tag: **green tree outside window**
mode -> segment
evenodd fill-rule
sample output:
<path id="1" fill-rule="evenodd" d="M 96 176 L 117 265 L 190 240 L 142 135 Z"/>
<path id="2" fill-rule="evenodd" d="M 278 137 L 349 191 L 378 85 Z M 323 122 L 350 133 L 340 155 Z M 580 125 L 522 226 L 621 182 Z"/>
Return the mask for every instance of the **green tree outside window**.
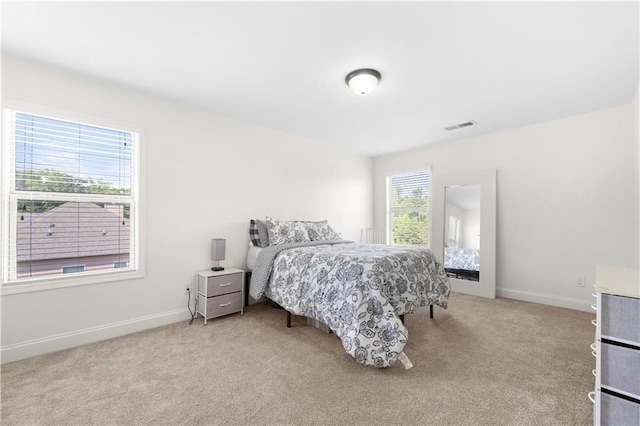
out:
<path id="1" fill-rule="evenodd" d="M 429 170 L 390 176 L 390 211 L 391 243 L 399 245 L 429 245 L 429 234 L 428 230 L 429 222 Z"/>

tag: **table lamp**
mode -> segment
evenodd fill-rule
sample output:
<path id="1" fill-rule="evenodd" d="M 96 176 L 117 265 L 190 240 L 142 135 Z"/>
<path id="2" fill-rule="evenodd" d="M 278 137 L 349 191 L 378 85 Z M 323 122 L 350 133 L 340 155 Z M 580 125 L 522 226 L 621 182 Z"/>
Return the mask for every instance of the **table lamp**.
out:
<path id="1" fill-rule="evenodd" d="M 216 261 L 216 265 L 210 269 L 213 271 L 221 271 L 225 269 L 219 266 L 219 261 L 225 259 L 225 249 L 226 239 L 212 239 L 211 250 L 211 259 Z"/>

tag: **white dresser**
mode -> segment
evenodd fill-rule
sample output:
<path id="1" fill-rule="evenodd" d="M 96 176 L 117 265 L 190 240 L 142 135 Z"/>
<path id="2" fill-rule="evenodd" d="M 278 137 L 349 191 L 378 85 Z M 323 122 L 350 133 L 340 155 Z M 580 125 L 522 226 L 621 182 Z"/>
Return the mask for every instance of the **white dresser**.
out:
<path id="1" fill-rule="evenodd" d="M 640 278 L 638 269 L 598 266 L 596 274 L 596 333 L 595 343 L 592 347 L 596 358 L 595 381 L 595 391 L 589 395 L 594 403 L 594 425 L 640 425 Z"/>

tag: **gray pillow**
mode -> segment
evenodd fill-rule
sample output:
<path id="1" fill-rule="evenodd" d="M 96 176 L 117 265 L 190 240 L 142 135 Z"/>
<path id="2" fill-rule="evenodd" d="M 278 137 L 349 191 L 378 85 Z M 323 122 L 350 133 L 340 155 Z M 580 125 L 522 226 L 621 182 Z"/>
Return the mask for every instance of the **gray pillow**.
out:
<path id="1" fill-rule="evenodd" d="M 267 247 L 270 245 L 268 233 L 267 226 L 266 222 L 258 219 L 256 219 L 257 227 L 258 232 L 260 240 L 260 247 Z"/>

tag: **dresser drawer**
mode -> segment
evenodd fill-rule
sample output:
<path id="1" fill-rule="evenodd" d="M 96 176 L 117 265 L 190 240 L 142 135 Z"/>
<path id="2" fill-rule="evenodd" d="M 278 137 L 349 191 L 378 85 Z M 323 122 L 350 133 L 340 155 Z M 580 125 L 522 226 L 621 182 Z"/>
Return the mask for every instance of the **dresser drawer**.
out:
<path id="1" fill-rule="evenodd" d="M 207 319 L 225 315 L 240 311 L 242 306 L 242 292 L 238 292 L 207 298 L 201 294 L 198 295 L 198 301 L 199 307 L 198 309 Z"/>
<path id="2" fill-rule="evenodd" d="M 601 345 L 601 385 L 623 391 L 634 395 L 640 398 L 640 350 L 610 344 L 603 342 Z"/>
<path id="3" fill-rule="evenodd" d="M 609 337 L 622 340 L 633 343 L 640 344 L 640 327 L 637 325 L 640 324 L 640 299 L 613 295 L 609 294 L 602 294 L 601 302 L 602 306 L 600 312 L 602 324 L 601 333 L 602 337 Z"/>
<path id="4" fill-rule="evenodd" d="M 601 406 L 599 423 L 596 419 L 596 424 L 617 426 L 626 425 L 636 425 L 640 424 L 640 404 L 602 392 L 601 392 L 600 396 Z"/>
<path id="5" fill-rule="evenodd" d="M 242 291 L 242 273 L 235 273 L 208 277 L 199 277 L 198 282 L 198 292 L 205 294 L 210 297 L 230 293 Z"/>

